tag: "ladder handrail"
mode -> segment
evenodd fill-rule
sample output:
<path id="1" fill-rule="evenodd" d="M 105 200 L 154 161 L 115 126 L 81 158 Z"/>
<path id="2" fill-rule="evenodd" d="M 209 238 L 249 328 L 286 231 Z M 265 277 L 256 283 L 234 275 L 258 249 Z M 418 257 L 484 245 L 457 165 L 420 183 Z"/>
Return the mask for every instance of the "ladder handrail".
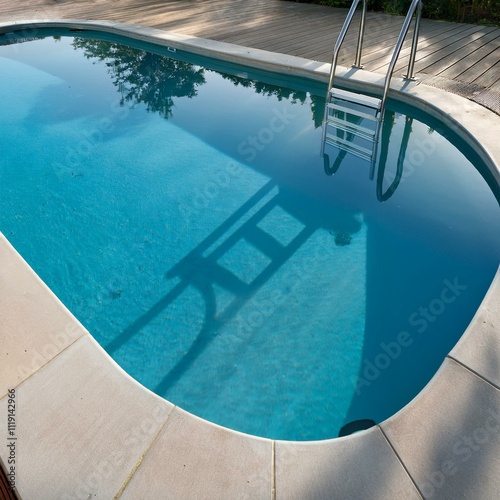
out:
<path id="1" fill-rule="evenodd" d="M 413 0 L 407 14 L 400 33 L 397 42 L 386 76 L 383 95 L 381 105 L 381 117 L 384 114 L 385 104 L 394 70 L 401 51 L 402 46 L 406 38 L 415 10 L 417 10 L 417 14 L 408 69 L 408 73 L 405 78 L 408 79 L 412 79 L 415 56 L 416 52 L 422 7 L 422 0 Z"/>
<path id="2" fill-rule="evenodd" d="M 338 56 L 339 52 L 351 23 L 360 0 L 353 0 L 347 16 L 335 44 L 333 53 L 331 66 L 328 87 L 328 93 L 332 87 L 335 71 L 337 64 Z M 363 2 L 362 19 L 361 19 L 355 63 L 359 66 L 361 57 L 361 50 L 363 35 L 365 17 L 367 4 L 367 0 L 362 0 Z"/>
<path id="3" fill-rule="evenodd" d="M 351 23 L 360 0 L 353 0 L 353 1 L 335 44 L 332 59 L 328 85 L 325 100 L 325 108 L 323 120 L 324 126 L 323 125 L 322 142 L 324 143 L 326 136 L 326 123 L 328 116 L 328 109 L 327 104 L 329 101 L 330 91 L 333 85 L 333 81 L 337 64 L 339 52 Z M 367 0 L 363 0 L 363 7 L 362 16 L 360 24 L 360 29 L 358 37 L 358 42 L 355 61 L 355 65 L 360 65 L 363 36 L 367 3 Z"/>
<path id="4" fill-rule="evenodd" d="M 416 18 L 410 55 L 407 73 L 404 77 L 407 80 L 412 80 L 419 35 L 420 23 L 422 11 L 422 0 L 412 0 L 410 7 L 406 16 L 397 41 L 386 75 L 384 85 L 383 96 L 378 102 L 376 116 L 378 125 L 375 132 L 372 154 L 372 163 L 370 173 L 370 179 L 373 179 L 375 171 L 375 164 L 378 151 L 378 145 L 381 126 L 384 122 L 385 107 L 395 67 L 415 13 L 416 11 Z M 325 146 L 327 138 L 327 131 L 329 124 L 329 104 L 332 98 L 333 84 L 339 53 L 347 32 L 352 22 L 356 9 L 359 4 L 360 0 L 353 0 L 334 47 L 327 91 L 325 102 L 325 109 L 323 122 L 322 145 L 322 154 L 325 155 Z M 355 63 L 352 67 L 361 68 L 361 54 L 363 42 L 365 20 L 367 4 L 367 0 L 363 0 L 363 7 L 358 37 Z M 331 170 L 329 163 L 328 170 Z"/>

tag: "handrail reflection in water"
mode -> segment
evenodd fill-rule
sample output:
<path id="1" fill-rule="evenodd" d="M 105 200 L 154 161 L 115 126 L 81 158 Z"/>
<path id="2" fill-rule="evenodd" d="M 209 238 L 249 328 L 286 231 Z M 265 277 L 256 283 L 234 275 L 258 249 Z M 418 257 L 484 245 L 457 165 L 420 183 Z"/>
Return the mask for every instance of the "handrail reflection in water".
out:
<path id="1" fill-rule="evenodd" d="M 381 135 L 378 139 L 378 146 L 380 149 L 380 156 L 370 163 L 370 168 L 369 179 L 374 180 L 376 171 L 376 194 L 378 201 L 384 202 L 391 198 L 399 186 L 404 172 L 404 166 L 409 142 L 409 138 L 412 130 L 413 118 L 409 116 L 405 116 L 405 124 L 400 145 L 396 168 L 395 176 L 389 187 L 384 191 L 383 189 L 389 152 L 390 141 L 395 122 L 395 111 L 386 111 L 382 125 L 382 131 Z M 337 147 L 337 155 L 332 163 L 330 160 L 330 155 L 326 153 L 323 155 L 324 163 L 324 170 L 326 175 L 331 176 L 338 172 L 343 162 L 348 155 L 356 156 L 359 161 L 359 156 L 355 155 L 347 149 Z M 356 135 L 347 133 L 341 130 L 337 130 L 337 135 L 342 135 L 346 141 L 353 141 Z M 360 119 L 356 121 L 355 125 L 360 125 L 364 120 Z"/>

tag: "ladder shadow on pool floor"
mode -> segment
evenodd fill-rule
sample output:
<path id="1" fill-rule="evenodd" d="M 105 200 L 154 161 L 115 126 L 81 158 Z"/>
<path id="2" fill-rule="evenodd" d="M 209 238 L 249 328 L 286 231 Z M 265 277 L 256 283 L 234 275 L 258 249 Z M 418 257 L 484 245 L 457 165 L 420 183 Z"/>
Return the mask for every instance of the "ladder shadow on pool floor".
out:
<path id="1" fill-rule="evenodd" d="M 353 234 L 360 230 L 361 224 L 352 216 L 344 216 L 339 220 L 334 217 L 317 218 L 306 208 L 298 206 L 294 209 L 288 198 L 286 191 L 280 190 L 277 184 L 272 180 L 267 183 L 242 205 L 206 238 L 166 273 L 167 279 L 180 279 L 179 283 L 144 314 L 135 321 L 105 347 L 110 355 L 125 344 L 172 304 L 189 287 L 193 287 L 201 293 L 205 306 L 203 324 L 189 348 L 157 385 L 153 390 L 160 395 L 165 394 L 181 377 L 217 336 L 221 328 L 237 314 L 254 296 L 287 262 L 309 239 L 319 229 L 324 228 L 324 220 L 331 220 L 335 227 L 344 234 Z M 219 261 L 240 242 L 251 246 L 265 256 L 267 263 L 252 280 L 244 280 Z M 299 221 L 301 227 L 285 245 L 280 242 L 267 230 L 262 229 L 259 225 L 274 208 L 279 208 Z M 234 298 L 219 312 L 216 286 L 230 293 Z"/>
<path id="2" fill-rule="evenodd" d="M 301 203 L 289 199 L 287 191 L 274 180 L 270 180 L 236 210 L 218 227 L 166 273 L 166 279 L 179 281 L 169 292 L 113 339 L 105 348 L 111 354 L 118 350 L 169 307 L 179 297 L 192 286 L 202 295 L 205 309 L 202 326 L 188 349 L 168 371 L 154 389 L 160 395 L 165 394 L 182 376 L 217 336 L 220 331 L 290 259 L 318 229 L 327 229 L 336 234 L 335 241 L 337 245 L 349 243 L 351 235 L 359 231 L 360 223 L 351 212 L 342 215 L 339 220 L 329 212 L 323 217 L 318 217 L 318 212 L 313 208 L 314 202 L 308 199 Z M 406 121 L 398 162 L 396 177 L 384 193 L 382 189 L 388 152 L 388 140 L 394 125 L 394 112 L 388 112 L 384 121 L 381 135 L 387 143 L 381 148 L 379 166 L 377 173 L 377 199 L 384 201 L 392 196 L 400 181 L 412 120 Z M 244 280 L 222 263 L 223 257 L 241 242 L 250 245 L 266 258 L 268 262 L 252 280 Z M 302 228 L 285 246 L 279 242 L 269 229 L 263 230 L 259 225 L 274 208 L 279 208 L 299 222 Z M 223 310 L 218 310 L 217 286 L 234 297 Z M 339 164 L 344 159 L 343 148 L 337 149 Z M 325 173 L 331 175 L 326 168 L 326 162 L 330 161 L 325 154 Z"/>

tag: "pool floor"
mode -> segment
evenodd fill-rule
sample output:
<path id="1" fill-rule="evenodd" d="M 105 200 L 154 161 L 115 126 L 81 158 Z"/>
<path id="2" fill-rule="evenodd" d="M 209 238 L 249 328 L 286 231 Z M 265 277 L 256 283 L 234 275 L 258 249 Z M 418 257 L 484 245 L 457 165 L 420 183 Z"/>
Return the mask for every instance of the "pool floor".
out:
<path id="1" fill-rule="evenodd" d="M 169 82 L 162 99 L 135 91 L 130 78 L 115 86 L 105 64 L 72 56 L 97 50 L 91 40 L 61 38 L 27 43 L 35 49 L 26 52 L 23 44 L 6 47 L 2 65 L 17 78 L 2 85 L 9 98 L 2 120 L 4 153 L 2 212 L 2 231 L 97 340 L 129 374 L 150 389 L 196 415 L 228 427 L 271 438 L 307 440 L 335 437 L 346 422 L 368 418 L 380 422 L 393 414 L 420 392 L 467 326 L 490 283 L 498 264 L 498 204 L 478 171 L 434 129 L 415 119 L 402 181 L 388 202 L 377 201 L 375 183 L 368 178 L 369 166 L 347 158 L 335 176 L 327 176 L 318 153 L 321 133 L 314 112 L 319 97 L 305 91 L 266 86 L 182 61 L 143 56 L 161 75 L 180 74 L 182 84 Z M 395 159 L 408 120 L 403 113 L 394 111 L 386 187 L 396 173 Z M 139 57 L 143 52 L 125 47 L 122 57 Z M 211 118 L 219 115 L 222 101 L 226 122 L 220 125 Z M 69 57 L 61 68 L 57 57 Z M 99 51 L 111 46 L 101 41 Z"/>

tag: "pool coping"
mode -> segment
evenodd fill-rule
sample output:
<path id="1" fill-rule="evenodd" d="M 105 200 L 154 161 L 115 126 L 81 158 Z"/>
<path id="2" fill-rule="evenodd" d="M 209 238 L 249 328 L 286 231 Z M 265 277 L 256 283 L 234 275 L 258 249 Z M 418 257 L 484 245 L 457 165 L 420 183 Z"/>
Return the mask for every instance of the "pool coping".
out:
<path id="1" fill-rule="evenodd" d="M 167 490 L 172 497 L 252 498 L 363 497 L 380 498 L 395 497 L 414 498 L 431 497 L 436 494 L 451 498 L 470 490 L 476 498 L 490 498 L 500 487 L 500 464 L 490 459 L 488 468 L 482 463 L 490 456 L 500 456 L 500 350 L 500 266 L 488 292 L 466 331 L 426 387 L 402 410 L 370 430 L 342 438 L 312 442 L 291 442 L 259 438 L 226 429 L 193 416 L 148 391 L 122 371 L 12 248 L 5 237 L 0 235 L 0 295 L 2 336 L 6 338 L 1 370 L 0 397 L 1 415 L 6 415 L 7 388 L 18 391 L 22 418 L 33 425 L 35 439 L 19 424 L 19 441 L 29 445 L 31 456 L 19 453 L 19 494 L 27 498 L 52 486 L 44 476 L 52 469 L 55 478 L 65 471 L 70 482 L 61 485 L 60 494 L 65 498 L 87 498 L 86 493 L 100 497 L 155 498 Z M 105 21 L 53 20 L 30 20 L 13 23 L 0 23 L 0 34 L 25 28 L 31 37 L 41 28 L 64 28 L 99 31 L 129 37 L 282 74 L 295 74 L 326 82 L 330 64 L 143 27 Z M 390 97 L 409 103 L 442 120 L 476 150 L 500 185 L 500 143 L 493 132 L 500 129 L 500 117 L 471 101 L 419 82 L 407 84 L 394 78 Z M 372 93 L 381 93 L 384 75 L 339 67 L 338 80 L 356 89 Z M 66 439 L 72 433 L 80 433 L 83 446 L 68 450 Z M 45 435 L 55 436 L 59 430 L 59 441 L 41 448 L 38 442 Z M 41 399 L 39 395 L 55 384 L 61 397 Z M 140 431 L 133 448 L 125 438 L 139 424 Z M 471 436 L 475 439 L 469 455 L 458 445 Z M 64 381 L 71 380 L 81 392 L 68 391 Z M 122 461 L 119 466 L 109 459 L 110 454 L 120 454 Z M 45 454 L 54 458 L 54 464 L 39 464 Z M 488 440 L 479 439 L 478 429 L 488 430 Z M 496 427 L 490 425 L 492 415 L 499 415 Z M 2 448 L 0 459 L 6 464 L 6 451 Z M 79 403 L 78 395 L 85 392 L 84 403 Z M 54 407 L 66 418 L 54 416 Z M 453 423 L 442 419 L 453 414 Z M 94 436 L 84 432 L 93 427 Z M 100 403 L 102 407 L 100 415 L 95 412 Z M 22 393 L 30 395 L 23 403 Z"/>

